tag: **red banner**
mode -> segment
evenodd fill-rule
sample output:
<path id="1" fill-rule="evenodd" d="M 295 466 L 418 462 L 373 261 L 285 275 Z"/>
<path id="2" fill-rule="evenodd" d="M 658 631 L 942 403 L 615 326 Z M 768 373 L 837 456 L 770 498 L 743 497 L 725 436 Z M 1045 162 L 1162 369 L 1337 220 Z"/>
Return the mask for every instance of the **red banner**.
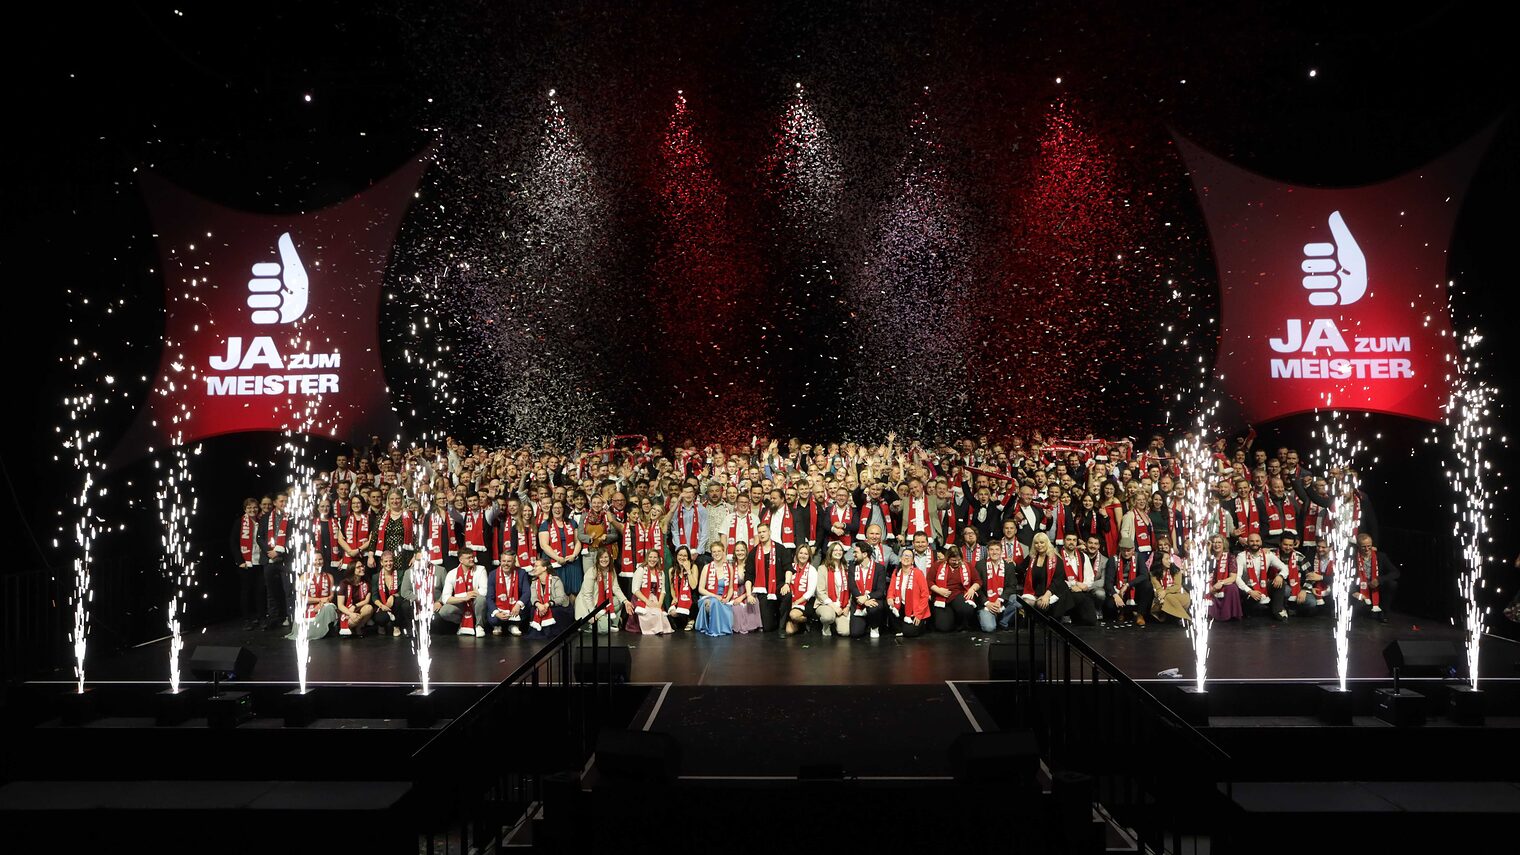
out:
<path id="1" fill-rule="evenodd" d="M 1437 422 L 1449 394 L 1455 345 L 1447 299 L 1447 250 L 1462 197 L 1491 134 L 1485 133 L 1428 166 L 1385 182 L 1355 188 L 1312 188 L 1275 181 L 1229 164 L 1181 138 L 1177 140 L 1206 215 L 1218 267 L 1221 292 L 1219 353 L 1215 368 L 1226 393 L 1240 402 L 1246 418 L 1255 423 L 1324 407 L 1381 412 Z"/>
<path id="2" fill-rule="evenodd" d="M 305 214 L 265 215 L 232 210 L 202 199 L 150 173 L 142 179 L 161 253 L 165 295 L 164 351 L 153 393 L 113 457 L 114 463 L 128 462 L 182 430 L 184 442 L 240 431 L 272 431 L 309 425 L 308 431 L 345 439 L 394 432 L 395 420 L 382 367 L 378 337 L 381 285 L 394 238 L 426 164 L 420 157 L 358 195 L 333 206 Z"/>

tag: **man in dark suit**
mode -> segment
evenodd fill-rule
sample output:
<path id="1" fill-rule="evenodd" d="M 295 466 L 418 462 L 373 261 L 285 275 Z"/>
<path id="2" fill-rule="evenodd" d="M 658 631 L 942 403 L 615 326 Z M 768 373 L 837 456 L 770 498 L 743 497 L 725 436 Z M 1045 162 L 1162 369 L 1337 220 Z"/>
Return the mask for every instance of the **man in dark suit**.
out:
<path id="1" fill-rule="evenodd" d="M 1137 556 L 1133 546 L 1119 546 L 1117 554 L 1108 559 L 1106 570 L 1107 583 L 1104 610 L 1106 618 L 1110 622 L 1118 620 L 1122 614 L 1132 614 L 1135 625 L 1144 626 L 1154 598 L 1154 592 L 1146 562 Z"/>

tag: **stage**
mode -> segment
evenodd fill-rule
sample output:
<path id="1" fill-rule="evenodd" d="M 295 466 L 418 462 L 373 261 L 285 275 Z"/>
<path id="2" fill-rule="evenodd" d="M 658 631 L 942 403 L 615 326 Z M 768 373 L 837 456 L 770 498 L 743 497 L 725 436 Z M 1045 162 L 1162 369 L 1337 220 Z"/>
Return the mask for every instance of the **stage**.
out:
<path id="1" fill-rule="evenodd" d="M 825 637 L 815 630 L 791 639 L 773 634 L 712 638 L 693 632 L 657 637 L 613 632 L 609 643 L 630 648 L 632 682 L 700 686 L 858 686 L 925 685 L 988 679 L 987 645 L 1012 641 L 1013 633 L 931 633 L 913 640 L 884 634 L 879 640 Z M 1215 625 L 1210 635 L 1209 680 L 1328 681 L 1337 677 L 1332 622 L 1326 617 L 1278 622 L 1262 619 Z M 312 643 L 308 680 L 313 685 L 408 685 L 417 682 L 416 663 L 408 637 L 341 638 L 334 635 Z M 1132 679 L 1176 682 L 1157 675 L 1172 667 L 1191 678 L 1193 657 L 1187 633 L 1177 625 L 1072 627 L 1073 632 Z M 464 637 L 439 634 L 433 638 L 431 678 L 435 685 L 490 685 L 501 681 L 542 644 L 510 636 Z M 1351 625 L 1350 678 L 1387 679 L 1383 650 L 1394 639 L 1450 641 L 1461 655 L 1464 635 L 1460 628 L 1396 614 L 1386 624 L 1356 620 Z M 295 683 L 294 643 L 283 639 L 283 631 L 243 631 L 236 622 L 210 627 L 186 638 L 185 663 L 196 644 L 247 646 L 258 658 L 254 683 Z M 168 639 L 160 639 L 113 656 L 89 659 L 89 682 L 167 683 Z M 1520 644 L 1489 635 L 1483 642 L 1481 669 L 1484 680 L 1519 678 Z M 62 670 L 38 682 L 72 682 L 72 674 Z"/>

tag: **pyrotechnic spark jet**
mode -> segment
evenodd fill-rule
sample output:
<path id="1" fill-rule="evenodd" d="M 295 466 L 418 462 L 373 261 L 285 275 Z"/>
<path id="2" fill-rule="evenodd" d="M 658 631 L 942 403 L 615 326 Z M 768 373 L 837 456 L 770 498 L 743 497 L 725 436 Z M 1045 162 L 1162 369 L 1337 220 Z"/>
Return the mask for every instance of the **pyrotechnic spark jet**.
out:
<path id="1" fill-rule="evenodd" d="M 70 639 L 75 661 L 76 692 L 84 693 L 86 653 L 89 619 L 89 604 L 92 598 L 91 585 L 91 551 L 98 529 L 91 505 L 95 490 L 95 472 L 100 466 L 95 445 L 101 435 L 99 431 L 86 429 L 80 426 L 84 415 L 94 410 L 96 400 L 92 394 L 81 394 L 64 400 L 75 428 L 63 446 L 72 453 L 75 471 L 82 477 L 80 491 L 74 500 L 75 512 L 74 534 L 79 550 L 73 561 L 74 583 L 71 598 L 73 617 Z M 82 356 L 75 360 L 76 370 L 82 367 L 87 360 Z"/>
<path id="2" fill-rule="evenodd" d="M 426 544 L 422 544 L 414 557 L 410 573 L 413 595 L 413 645 L 419 672 L 421 694 L 426 695 L 430 692 L 431 638 L 431 628 L 434 609 L 435 570 L 429 558 Z M 431 479 L 430 468 L 420 456 L 415 461 L 412 475 L 413 481 L 413 494 L 419 499 L 419 510 L 423 516 L 417 523 L 420 529 L 431 506 Z"/>
<path id="3" fill-rule="evenodd" d="M 186 595 L 193 584 L 194 560 L 191 551 L 191 525 L 197 506 L 190 463 L 191 452 L 183 444 L 183 430 L 177 430 L 171 441 L 171 453 L 167 470 L 161 475 L 157 495 L 160 524 L 162 529 L 160 567 L 172 587 L 166 619 L 170 634 L 169 678 L 172 692 L 179 692 L 180 676 L 179 660 L 183 647 L 182 622 L 186 607 Z M 198 445 L 193 453 L 199 455 Z M 182 417 L 188 419 L 188 411 Z"/>
<path id="4" fill-rule="evenodd" d="M 1337 669 L 1340 691 L 1346 691 L 1349 672 L 1349 637 L 1352 591 L 1356 576 L 1355 535 L 1360 522 L 1356 493 L 1360 485 L 1350 468 L 1362 450 L 1360 442 L 1353 443 L 1349 438 L 1342 413 L 1333 409 L 1328 412 L 1328 422 L 1321 426 L 1321 444 L 1313 451 L 1317 470 L 1327 472 L 1327 497 L 1333 501 L 1333 506 L 1327 509 L 1329 526 L 1322 535 L 1327 562 L 1319 562 L 1323 568 L 1331 570 L 1331 586 L 1335 617 L 1334 636 L 1337 654 Z M 1334 401 L 1327 395 L 1326 406 L 1330 406 Z"/>
<path id="5" fill-rule="evenodd" d="M 1478 597 L 1483 565 L 1482 541 L 1487 532 L 1491 496 L 1482 476 L 1489 467 L 1484 448 L 1485 438 L 1492 437 L 1492 428 L 1487 422 L 1495 390 L 1476 376 L 1481 364 L 1472 355 L 1483 337 L 1473 330 L 1463 338 L 1455 392 L 1447 407 L 1445 420 L 1452 434 L 1455 468 L 1447 467 L 1447 474 L 1457 498 L 1453 532 L 1462 546 L 1463 567 L 1457 582 L 1465 605 L 1466 649 L 1470 686 L 1477 691 L 1479 682 L 1479 656 L 1484 616 Z"/>
<path id="6" fill-rule="evenodd" d="M 293 422 L 284 429 L 284 448 L 292 480 L 287 506 L 289 525 L 287 545 L 290 567 L 285 571 L 292 584 L 291 622 L 295 644 L 299 691 L 304 695 L 307 690 L 307 674 L 310 657 L 310 621 L 307 617 L 308 603 L 316 573 L 322 572 L 326 556 L 321 554 L 321 538 L 314 537 L 319 503 L 327 500 L 327 496 L 316 493 L 315 468 L 308 459 L 310 433 L 319 425 L 318 419 L 322 399 L 319 394 L 308 398 L 297 417 L 295 399 L 286 399 Z M 301 339 L 298 329 L 289 346 L 295 352 L 310 352 L 310 344 Z"/>
<path id="7" fill-rule="evenodd" d="M 1211 587 L 1213 582 L 1210 544 L 1215 522 L 1219 517 L 1220 507 L 1211 490 L 1216 469 L 1215 460 L 1206 438 L 1206 430 L 1218 406 L 1217 400 L 1197 416 L 1193 431 L 1184 438 L 1177 450 L 1184 482 L 1184 502 L 1183 506 L 1188 579 L 1191 587 L 1189 636 L 1194 650 L 1196 687 L 1200 691 L 1205 690 L 1211 623 Z"/>

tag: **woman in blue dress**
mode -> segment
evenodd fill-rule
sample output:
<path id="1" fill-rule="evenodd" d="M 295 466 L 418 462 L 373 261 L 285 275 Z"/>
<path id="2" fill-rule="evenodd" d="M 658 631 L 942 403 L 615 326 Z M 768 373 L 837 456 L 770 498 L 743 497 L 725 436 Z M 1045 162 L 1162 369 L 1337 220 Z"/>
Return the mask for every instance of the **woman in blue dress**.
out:
<path id="1" fill-rule="evenodd" d="M 699 589 L 700 598 L 696 623 L 697 630 L 709 636 L 730 635 L 733 631 L 733 609 L 729 602 L 732 598 L 735 582 L 734 565 L 727 557 L 725 550 L 719 545 L 713 549 L 714 559 L 703 569 Z"/>

